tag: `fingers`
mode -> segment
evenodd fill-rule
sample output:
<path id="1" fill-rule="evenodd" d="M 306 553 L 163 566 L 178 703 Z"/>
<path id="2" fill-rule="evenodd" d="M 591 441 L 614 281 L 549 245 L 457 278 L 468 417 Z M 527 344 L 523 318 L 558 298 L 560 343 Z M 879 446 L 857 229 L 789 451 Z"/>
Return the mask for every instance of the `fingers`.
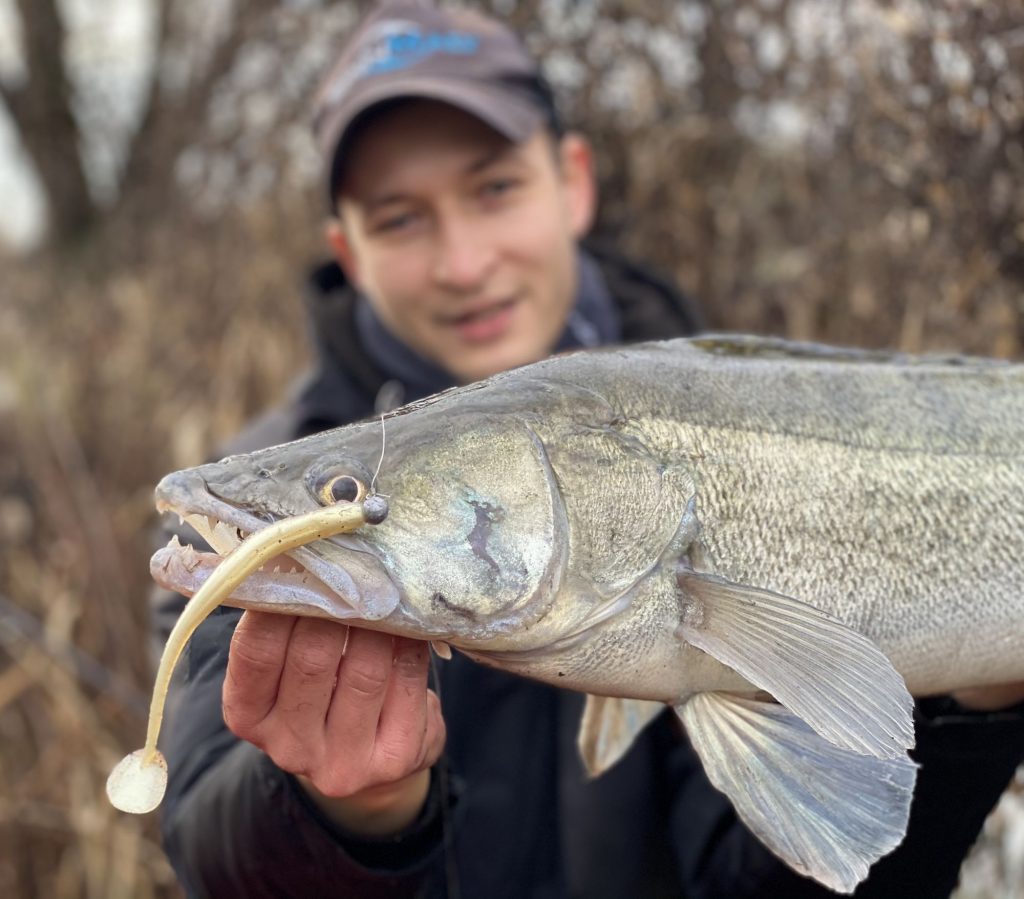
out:
<path id="1" fill-rule="evenodd" d="M 401 638 L 394 640 L 393 663 L 387 693 L 378 728 L 376 750 L 383 771 L 392 775 L 389 780 L 405 776 L 409 773 L 408 766 L 412 763 L 418 766 L 423 761 L 410 749 L 423 746 L 427 725 L 427 684 L 429 657 L 429 646 L 424 642 Z"/>
<path id="2" fill-rule="evenodd" d="M 274 712 L 277 727 L 291 733 L 297 745 L 322 743 L 325 723 L 334 693 L 348 628 L 344 624 L 313 618 L 300 618 L 293 628 L 282 672 Z"/>
<path id="3" fill-rule="evenodd" d="M 395 783 L 434 764 L 443 749 L 445 728 L 437 696 L 427 689 L 429 644 L 316 619 L 247 612 L 238 626 L 233 639 L 224 689 L 224 717 L 234 734 L 262 748 L 282 769 L 308 777 L 311 784 L 326 796 L 346 797 L 377 785 Z"/>
<path id="4" fill-rule="evenodd" d="M 1013 683 L 986 687 L 961 690 L 953 693 L 952 698 L 964 707 L 977 711 L 996 711 L 1012 707 L 1024 701 L 1024 683 Z"/>
<path id="5" fill-rule="evenodd" d="M 339 669 L 335 698 L 327 715 L 325 735 L 328 745 L 344 746 L 349 758 L 368 762 L 372 757 L 382 708 L 387 694 L 392 671 L 393 638 L 388 635 L 354 627 L 350 632 L 344 659 Z"/>
<path id="6" fill-rule="evenodd" d="M 424 740 L 424 767 L 431 767 L 436 764 L 443 751 L 446 738 L 446 730 L 439 697 L 433 690 L 427 692 L 427 728 Z"/>
<path id="7" fill-rule="evenodd" d="M 269 753 L 280 766 L 292 771 L 304 770 L 316 764 L 322 754 L 324 722 L 332 699 L 338 668 L 346 638 L 347 626 L 335 622 L 248 611 L 242 618 L 233 637 L 223 695 L 225 722 L 236 735 L 259 746 Z"/>
<path id="8" fill-rule="evenodd" d="M 224 718 L 229 728 L 242 738 L 246 738 L 272 711 L 276 703 L 280 679 L 296 617 L 248 611 L 240 619 L 232 638 L 223 693 Z"/>

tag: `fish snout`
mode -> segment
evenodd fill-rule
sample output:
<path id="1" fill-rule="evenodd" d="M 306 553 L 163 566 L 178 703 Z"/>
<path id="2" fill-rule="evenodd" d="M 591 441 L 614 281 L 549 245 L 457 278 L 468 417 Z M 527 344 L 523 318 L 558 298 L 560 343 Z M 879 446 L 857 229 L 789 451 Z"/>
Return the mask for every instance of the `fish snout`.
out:
<path id="1" fill-rule="evenodd" d="M 193 468 L 170 473 L 163 477 L 156 487 L 154 493 L 156 508 L 159 513 L 171 510 L 176 511 L 187 509 L 194 503 L 197 496 L 207 495 L 209 491 L 205 480 L 197 469 Z"/>

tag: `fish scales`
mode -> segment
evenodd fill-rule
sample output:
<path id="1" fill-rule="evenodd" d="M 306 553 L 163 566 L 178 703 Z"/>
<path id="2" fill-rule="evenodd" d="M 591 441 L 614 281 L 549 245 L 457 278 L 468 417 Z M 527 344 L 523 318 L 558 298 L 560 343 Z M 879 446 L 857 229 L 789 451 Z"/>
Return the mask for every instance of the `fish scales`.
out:
<path id="1" fill-rule="evenodd" d="M 683 459 L 694 480 L 709 569 L 729 578 L 795 596 L 834 614 L 877 641 L 917 694 L 940 693 L 958 686 L 1006 682 L 1024 676 L 1015 642 L 1024 637 L 1024 378 L 1021 367 L 987 361 L 898 361 L 870 354 L 772 358 L 706 358 L 706 365 L 662 349 L 654 372 L 639 370 L 628 350 L 614 354 L 616 362 L 585 382 L 632 422 L 631 428 L 667 466 Z"/>

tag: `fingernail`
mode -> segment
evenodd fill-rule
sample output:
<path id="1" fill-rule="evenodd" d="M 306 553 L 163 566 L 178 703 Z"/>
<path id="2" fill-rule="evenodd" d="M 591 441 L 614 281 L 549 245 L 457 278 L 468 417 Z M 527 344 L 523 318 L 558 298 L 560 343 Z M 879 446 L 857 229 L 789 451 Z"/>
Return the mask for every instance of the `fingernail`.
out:
<path id="1" fill-rule="evenodd" d="M 410 644 L 408 643 L 397 650 L 393 658 L 393 663 L 394 667 L 400 667 L 416 669 L 419 665 L 422 657 L 422 644 L 414 642 Z"/>

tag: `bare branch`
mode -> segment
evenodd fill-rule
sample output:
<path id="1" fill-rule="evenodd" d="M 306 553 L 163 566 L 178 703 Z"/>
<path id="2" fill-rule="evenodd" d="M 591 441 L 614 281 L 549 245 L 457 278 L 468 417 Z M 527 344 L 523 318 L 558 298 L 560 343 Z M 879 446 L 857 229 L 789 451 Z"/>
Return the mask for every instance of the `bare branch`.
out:
<path id="1" fill-rule="evenodd" d="M 205 71 L 182 97 L 175 100 L 166 99 L 160 94 L 159 71 L 155 71 L 145 116 L 133 142 L 122 181 L 119 207 L 129 206 L 144 215 L 155 206 L 164 206 L 167 196 L 158 196 L 153 187 L 159 183 L 171 188 L 171 181 L 166 174 L 181 151 L 192 142 L 205 126 L 205 113 L 217 84 L 231 70 L 242 46 L 248 41 L 266 13 L 277 5 L 277 0 L 250 0 L 236 13 L 231 31 L 216 48 Z M 160 28 L 157 54 L 161 54 L 169 38 L 170 0 L 162 0 L 160 14 Z M 145 199 L 136 195 L 144 191 Z"/>
<path id="2" fill-rule="evenodd" d="M 38 173 L 49 202 L 50 238 L 55 243 L 64 244 L 80 238 L 96 219 L 96 210 L 90 196 L 78 149 L 79 131 L 71 110 L 70 99 L 71 93 L 63 60 L 65 30 L 54 0 L 17 0 L 22 21 L 28 74 L 24 84 L 16 88 L 0 85 L 0 95 L 8 107 L 27 153 Z"/>

